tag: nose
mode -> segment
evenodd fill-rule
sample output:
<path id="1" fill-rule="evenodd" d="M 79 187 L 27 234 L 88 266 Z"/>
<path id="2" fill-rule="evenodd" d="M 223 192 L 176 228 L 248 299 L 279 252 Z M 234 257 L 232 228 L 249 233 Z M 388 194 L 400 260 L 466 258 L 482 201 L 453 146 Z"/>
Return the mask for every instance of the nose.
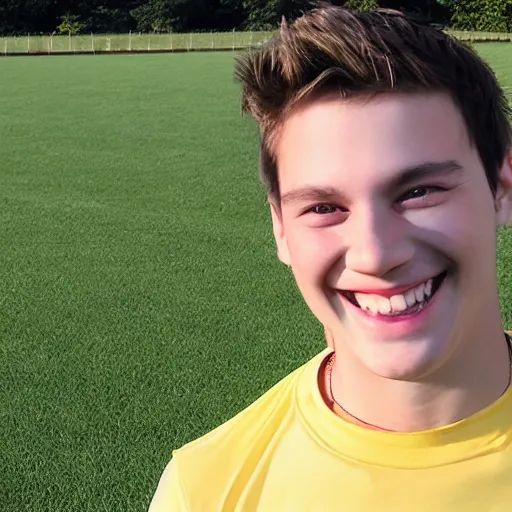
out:
<path id="1" fill-rule="evenodd" d="M 358 211 L 353 211 L 347 221 L 345 236 L 345 267 L 354 272 L 379 277 L 383 276 L 408 262 L 414 256 L 414 244 L 407 232 L 407 226 L 400 217 L 387 210 L 374 207 Z"/>

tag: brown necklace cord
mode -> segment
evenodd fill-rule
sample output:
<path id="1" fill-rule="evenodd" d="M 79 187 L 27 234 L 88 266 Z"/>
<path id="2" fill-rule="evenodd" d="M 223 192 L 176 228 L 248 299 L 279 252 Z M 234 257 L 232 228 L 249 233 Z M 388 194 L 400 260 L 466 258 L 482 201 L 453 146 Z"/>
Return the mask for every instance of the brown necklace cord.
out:
<path id="1" fill-rule="evenodd" d="M 395 432 L 395 431 L 376 426 L 361 419 L 346 410 L 335 398 L 332 387 L 332 371 L 335 358 L 335 352 L 332 352 L 328 360 L 326 365 L 329 393 L 331 401 L 339 407 L 347 416 L 368 427 L 388 432 Z M 504 333 L 509 354 L 509 376 L 507 385 L 501 396 L 505 393 L 512 383 L 512 338 L 506 333 Z"/>
<path id="2" fill-rule="evenodd" d="M 511 386 L 512 382 L 512 339 L 506 332 L 504 333 L 507 344 L 509 355 L 509 376 L 508 383 L 505 389 L 502 394 L 503 396 L 510 386 Z"/>

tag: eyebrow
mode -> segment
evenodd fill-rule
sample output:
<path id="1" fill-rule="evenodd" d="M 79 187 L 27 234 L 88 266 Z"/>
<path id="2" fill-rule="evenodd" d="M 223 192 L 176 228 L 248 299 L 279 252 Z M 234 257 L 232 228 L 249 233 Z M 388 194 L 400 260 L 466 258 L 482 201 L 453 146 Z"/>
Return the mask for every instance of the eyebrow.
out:
<path id="1" fill-rule="evenodd" d="M 393 189 L 403 187 L 410 184 L 427 178 L 440 177 L 445 177 L 456 174 L 459 174 L 463 169 L 462 165 L 454 160 L 446 160 L 448 161 L 434 162 L 428 162 L 402 169 L 392 180 L 389 188 Z"/>
<path id="2" fill-rule="evenodd" d="M 282 195 L 281 200 L 281 204 L 287 204 L 297 202 L 322 201 L 328 202 L 340 197 L 340 192 L 336 189 L 332 187 L 325 187 L 305 186 L 289 191 Z"/>
<path id="3" fill-rule="evenodd" d="M 437 162 L 427 162 L 402 169 L 391 179 L 390 183 L 384 185 L 384 190 L 392 191 L 422 180 L 427 178 L 442 177 L 460 173 L 463 168 L 456 160 L 448 160 Z M 313 201 L 326 202 L 343 199 L 343 195 L 338 189 L 331 187 L 304 186 L 284 193 L 281 198 L 281 204 L 287 204 L 297 202 L 306 202 Z"/>

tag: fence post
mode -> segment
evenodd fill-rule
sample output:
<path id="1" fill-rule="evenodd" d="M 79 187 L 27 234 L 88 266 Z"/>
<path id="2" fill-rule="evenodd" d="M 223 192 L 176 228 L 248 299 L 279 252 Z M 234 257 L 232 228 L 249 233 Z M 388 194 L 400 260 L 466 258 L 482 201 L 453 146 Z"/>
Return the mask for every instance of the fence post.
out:
<path id="1" fill-rule="evenodd" d="M 53 34 L 51 34 L 50 37 L 50 42 L 49 53 L 51 54 L 53 50 Z"/>
<path id="2" fill-rule="evenodd" d="M 213 31 L 211 31 L 211 47 L 213 50 L 214 46 Z"/>
<path id="3" fill-rule="evenodd" d="M 93 33 L 91 31 L 91 41 L 92 49 L 92 53 L 95 54 L 94 39 Z"/>
<path id="4" fill-rule="evenodd" d="M 170 33 L 170 47 L 171 51 L 173 50 L 173 46 L 172 31 Z"/>
<path id="5" fill-rule="evenodd" d="M 71 53 L 72 48 L 71 35 L 70 31 L 68 32 L 69 46 L 69 50 Z"/>
<path id="6" fill-rule="evenodd" d="M 193 45 L 192 40 L 192 34 L 191 32 L 189 37 L 190 39 L 189 50 L 191 50 Z"/>
<path id="7" fill-rule="evenodd" d="M 27 37 L 27 53 L 30 53 L 30 34 L 28 34 Z"/>
<path id="8" fill-rule="evenodd" d="M 235 48 L 235 27 L 233 30 L 233 34 L 232 49 L 234 52 Z"/>
<path id="9" fill-rule="evenodd" d="M 130 29 L 129 36 L 129 50 L 131 53 L 132 49 L 132 33 Z"/>
<path id="10" fill-rule="evenodd" d="M 148 33 L 148 51 L 150 51 L 150 36 Z"/>
<path id="11" fill-rule="evenodd" d="M 6 37 L 4 41 L 4 55 L 7 56 L 7 48 L 8 38 Z"/>
<path id="12" fill-rule="evenodd" d="M 252 40 L 253 34 L 251 29 L 250 34 L 249 47 L 252 47 Z"/>

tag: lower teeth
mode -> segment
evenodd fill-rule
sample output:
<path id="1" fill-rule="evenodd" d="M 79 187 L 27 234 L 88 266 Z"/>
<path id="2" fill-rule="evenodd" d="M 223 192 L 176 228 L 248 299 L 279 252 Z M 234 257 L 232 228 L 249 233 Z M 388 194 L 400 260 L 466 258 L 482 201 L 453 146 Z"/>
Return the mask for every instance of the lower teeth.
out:
<path id="1" fill-rule="evenodd" d="M 369 314 L 373 316 L 385 316 L 390 317 L 411 315 L 420 311 L 426 306 L 427 302 L 428 301 L 424 301 L 411 307 L 403 311 L 399 311 L 386 313 L 374 312 L 368 309 L 364 310 Z"/>

